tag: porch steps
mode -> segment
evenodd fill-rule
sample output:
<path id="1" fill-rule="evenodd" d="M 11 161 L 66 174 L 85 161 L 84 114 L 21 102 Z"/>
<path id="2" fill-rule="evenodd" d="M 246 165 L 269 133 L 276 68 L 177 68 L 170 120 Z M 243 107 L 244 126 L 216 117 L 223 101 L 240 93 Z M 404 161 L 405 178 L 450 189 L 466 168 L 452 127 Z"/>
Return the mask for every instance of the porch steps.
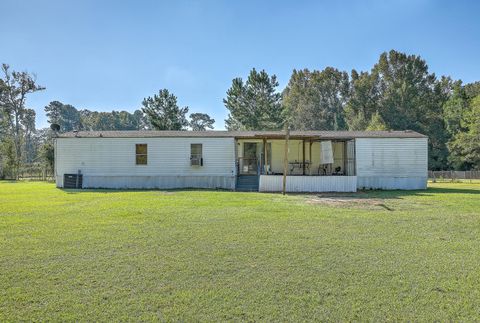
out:
<path id="1" fill-rule="evenodd" d="M 256 175 L 240 175 L 238 176 L 237 177 L 236 186 L 236 190 L 239 191 L 258 191 L 259 189 L 259 177 Z"/>

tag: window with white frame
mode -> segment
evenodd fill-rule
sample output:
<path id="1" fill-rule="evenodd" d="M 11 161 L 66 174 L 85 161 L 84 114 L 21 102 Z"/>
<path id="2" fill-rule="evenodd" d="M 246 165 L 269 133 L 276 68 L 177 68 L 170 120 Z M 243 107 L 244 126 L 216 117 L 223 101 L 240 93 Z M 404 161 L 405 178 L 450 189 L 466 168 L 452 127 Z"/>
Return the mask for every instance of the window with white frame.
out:
<path id="1" fill-rule="evenodd" d="M 191 166 L 203 166 L 202 146 L 202 144 L 191 144 L 191 152 L 190 156 Z"/>

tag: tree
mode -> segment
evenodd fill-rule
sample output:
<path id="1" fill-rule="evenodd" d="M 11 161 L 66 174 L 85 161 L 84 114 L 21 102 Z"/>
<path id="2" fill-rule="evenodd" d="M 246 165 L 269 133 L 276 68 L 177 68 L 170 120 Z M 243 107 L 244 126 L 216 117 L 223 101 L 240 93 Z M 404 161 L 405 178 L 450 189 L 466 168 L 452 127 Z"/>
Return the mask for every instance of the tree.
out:
<path id="1" fill-rule="evenodd" d="M 35 76 L 31 75 L 26 72 L 22 72 L 10 71 L 9 65 L 2 64 L 2 71 L 3 75 L 0 87 L 0 113 L 2 116 L 2 122 L 5 126 L 7 135 L 12 138 L 15 154 L 15 159 L 13 169 L 14 177 L 17 177 L 19 168 L 22 161 L 22 153 L 25 140 L 24 136 L 26 128 L 31 121 L 31 113 L 28 112 L 25 106 L 27 96 L 32 93 L 43 90 L 45 88 L 36 84 Z"/>
<path id="2" fill-rule="evenodd" d="M 378 77 L 378 86 L 381 93 L 379 103 L 381 115 L 390 129 L 399 130 L 409 129 L 426 134 L 429 138 L 429 169 L 441 169 L 448 166 L 448 151 L 446 144 L 448 138 L 443 119 L 443 106 L 448 97 L 452 81 L 448 78 L 437 79 L 434 73 L 429 73 L 427 64 L 421 57 L 414 55 L 409 55 L 392 50 L 388 53 L 383 53 L 380 57 L 379 62 L 372 68 L 372 73 Z"/>
<path id="3" fill-rule="evenodd" d="M 345 108 L 345 119 L 349 130 L 363 130 L 367 129 L 374 114 L 378 114 L 381 118 L 380 111 L 380 98 L 382 94 L 379 88 L 379 84 L 378 75 L 366 72 L 362 72 L 359 74 L 356 70 L 352 70 L 351 75 L 351 85 L 350 96 Z"/>
<path id="4" fill-rule="evenodd" d="M 227 96 L 223 101 L 225 106 L 229 111 L 228 117 L 225 121 L 228 130 L 272 130 L 281 129 L 283 124 L 281 98 L 281 94 L 277 92 L 278 83 L 275 75 L 270 76 L 263 70 L 259 72 L 252 68 L 245 84 L 240 77 L 233 79 L 231 88 L 227 91 Z"/>
<path id="5" fill-rule="evenodd" d="M 480 81 L 475 82 L 471 83 L 465 85 L 464 87 L 465 93 L 468 98 L 472 99 L 477 96 L 480 95 Z"/>
<path id="6" fill-rule="evenodd" d="M 209 129 L 214 129 L 213 125 L 215 122 L 215 120 L 211 118 L 208 114 L 202 113 L 194 113 L 190 114 L 190 126 L 193 131 L 204 131 L 208 128 Z"/>
<path id="7" fill-rule="evenodd" d="M 93 111 L 86 109 L 78 110 L 73 106 L 68 104 L 64 104 L 58 101 L 52 101 L 45 108 L 49 123 L 56 123 L 60 125 L 60 132 L 66 132 L 76 130 L 101 131 L 114 130 L 140 130 L 146 128 L 143 112 L 137 109 L 133 114 L 126 111 L 119 111 L 103 112 Z"/>
<path id="8" fill-rule="evenodd" d="M 448 144 L 454 158 L 458 158 L 476 169 L 480 169 L 480 95 L 478 95 L 473 99 L 472 99 L 469 106 L 469 110 L 464 113 L 460 123 L 462 131 L 457 132 L 454 136 L 452 141 Z"/>
<path id="9" fill-rule="evenodd" d="M 79 111 L 73 106 L 68 104 L 64 104 L 58 101 L 51 101 L 44 109 L 48 118 L 48 121 L 50 124 L 55 123 L 60 125 L 60 132 L 69 132 L 75 130 L 83 130 L 83 125 L 81 119 L 81 115 Z"/>
<path id="10" fill-rule="evenodd" d="M 32 109 L 25 109 L 24 120 L 24 143 L 25 141 L 24 148 L 24 159 L 26 163 L 30 163 L 36 158 L 37 152 L 37 148 L 35 144 L 35 137 L 36 131 L 35 124 L 36 112 Z"/>
<path id="11" fill-rule="evenodd" d="M 177 103 L 177 97 L 169 92 L 167 89 L 161 89 L 158 94 L 144 99 L 142 103 L 143 107 L 142 110 L 145 115 L 147 120 L 155 130 L 185 130 L 188 125 L 188 122 L 186 118 L 189 108 L 187 107 L 180 108 Z"/>
<path id="12" fill-rule="evenodd" d="M 16 179 L 18 168 L 16 156 L 15 145 L 14 141 L 12 137 L 3 137 L 0 142 L 0 164 L 1 162 L 0 169 L 2 170 L 0 174 L 0 178 L 5 179 L 3 178 Z"/>
<path id="13" fill-rule="evenodd" d="M 450 164 L 454 169 L 464 170 L 474 167 L 479 168 L 475 161 L 475 151 L 479 145 L 475 142 L 468 142 L 476 139 L 475 133 L 476 129 L 474 122 L 478 116 L 478 105 L 480 94 L 480 81 L 463 86 L 460 80 L 454 83 L 452 94 L 444 105 L 444 116 L 446 128 L 449 134 L 448 148 L 450 153 L 448 157 Z"/>
<path id="14" fill-rule="evenodd" d="M 445 103 L 443 107 L 443 117 L 446 130 L 448 134 L 448 141 L 450 141 L 460 132 L 468 130 L 462 127 L 462 120 L 464 119 L 465 115 L 469 108 L 469 99 L 466 93 L 465 89 L 462 85 L 461 81 L 458 81 L 453 84 L 452 92 L 449 98 Z M 471 165 L 465 161 L 461 155 L 457 155 L 458 151 L 457 149 L 454 150 L 450 149 L 450 153 L 448 157 L 449 165 L 456 169 L 468 169 Z"/>
<path id="15" fill-rule="evenodd" d="M 54 169 L 54 162 L 55 164 L 54 157 L 55 159 L 54 147 L 52 143 L 51 142 L 47 142 L 41 146 L 40 151 L 40 156 L 43 163 L 46 167 L 48 170 L 53 171 Z"/>
<path id="16" fill-rule="evenodd" d="M 350 86 L 348 74 L 331 67 L 328 67 L 321 71 L 310 71 L 306 69 L 298 71 L 294 70 L 290 79 L 289 83 L 283 93 L 283 101 L 285 106 L 288 106 L 291 111 L 291 128 L 299 130 L 345 130 L 347 126 L 345 122 L 344 111 L 344 107 L 348 100 L 350 90 Z"/>
<path id="17" fill-rule="evenodd" d="M 448 140 L 448 134 L 445 130 L 445 124 L 443 118 L 443 105 L 448 99 L 452 84 L 452 79 L 444 77 L 438 80 L 434 74 L 428 72 L 428 65 L 421 57 L 414 55 L 409 55 L 392 50 L 388 53 L 382 53 L 378 61 L 369 73 L 352 71 L 351 90 L 351 96 L 345 108 L 345 116 L 350 130 L 364 130 L 371 126 L 372 118 L 375 114 L 384 121 L 386 128 L 396 130 L 413 130 L 426 134 L 429 138 L 429 169 L 441 169 L 448 166 L 448 152 L 446 144 Z"/>
<path id="18" fill-rule="evenodd" d="M 454 83 L 452 93 L 449 98 L 445 103 L 443 107 L 443 114 L 446 128 L 450 135 L 454 135 L 462 130 L 461 127 L 461 121 L 465 113 L 469 109 L 468 102 L 468 97 L 465 90 L 460 81 Z"/>
<path id="19" fill-rule="evenodd" d="M 388 125 L 393 129 L 409 129 L 422 131 L 424 127 L 421 121 L 425 116 L 425 112 L 431 108 L 430 101 L 432 90 L 436 80 L 434 74 L 428 73 L 428 67 L 425 61 L 419 57 L 414 55 L 409 55 L 391 50 L 389 53 L 382 53 L 379 60 L 371 72 L 377 76 L 381 93 L 379 105 L 383 111 L 382 116 Z"/>
<path id="20" fill-rule="evenodd" d="M 453 84 L 454 83 L 450 77 L 441 76 L 441 79 L 436 81 L 433 88 L 431 97 L 429 98 L 431 106 L 432 107 L 425 112 L 424 124 L 425 128 L 424 133 L 429 136 L 429 166 L 431 170 L 450 169 L 448 158 L 449 153 L 447 143 L 449 140 L 449 134 L 446 128 L 443 112 L 443 106 L 448 99 L 452 92 Z"/>
<path id="21" fill-rule="evenodd" d="M 148 128 L 150 127 L 146 117 L 142 110 L 135 110 L 133 114 L 133 118 L 137 127 L 138 130 L 150 129 Z"/>
<path id="22" fill-rule="evenodd" d="M 379 113 L 378 112 L 374 114 L 371 119 L 368 126 L 367 126 L 366 130 L 371 131 L 383 131 L 388 130 L 388 128 L 385 123 L 383 119 Z"/>

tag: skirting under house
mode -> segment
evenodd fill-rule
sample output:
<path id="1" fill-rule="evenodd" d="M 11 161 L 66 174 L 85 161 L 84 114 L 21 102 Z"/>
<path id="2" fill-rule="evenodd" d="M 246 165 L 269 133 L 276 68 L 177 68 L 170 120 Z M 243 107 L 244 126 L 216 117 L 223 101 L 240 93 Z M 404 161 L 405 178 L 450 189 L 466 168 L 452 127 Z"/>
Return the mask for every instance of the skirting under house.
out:
<path id="1" fill-rule="evenodd" d="M 218 189 L 224 189 L 235 190 L 235 176 L 218 176 L 214 175 L 208 176 L 133 176 L 93 176 L 83 176 L 83 188 L 90 188 L 135 189 L 149 188 L 150 189 L 166 189 L 189 188 Z"/>
<path id="2" fill-rule="evenodd" d="M 286 191 L 289 192 L 355 192 L 357 189 L 357 176 L 287 176 L 286 181 Z M 278 192 L 283 190 L 283 176 L 279 175 L 260 175 L 260 179 L 259 192 Z"/>

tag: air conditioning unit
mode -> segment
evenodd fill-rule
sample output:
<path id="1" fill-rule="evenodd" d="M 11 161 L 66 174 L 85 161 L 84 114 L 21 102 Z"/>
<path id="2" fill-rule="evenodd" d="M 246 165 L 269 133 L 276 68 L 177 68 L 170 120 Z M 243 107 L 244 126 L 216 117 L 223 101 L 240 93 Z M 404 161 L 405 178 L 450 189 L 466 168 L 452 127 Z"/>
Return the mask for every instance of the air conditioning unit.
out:
<path id="1" fill-rule="evenodd" d="M 203 166 L 203 158 L 192 157 L 190 160 L 191 162 L 191 166 Z"/>
<path id="2" fill-rule="evenodd" d="M 79 173 L 77 174 L 64 174 L 64 179 L 63 188 L 70 188 L 77 189 L 81 189 L 83 185 L 83 175 Z"/>

